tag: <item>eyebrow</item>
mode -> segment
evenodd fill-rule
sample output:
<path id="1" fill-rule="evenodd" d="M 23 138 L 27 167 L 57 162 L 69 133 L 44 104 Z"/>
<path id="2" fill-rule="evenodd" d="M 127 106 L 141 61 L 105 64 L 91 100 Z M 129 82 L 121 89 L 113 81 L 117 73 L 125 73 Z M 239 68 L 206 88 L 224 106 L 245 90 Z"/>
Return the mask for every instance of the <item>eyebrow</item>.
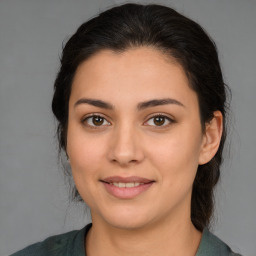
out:
<path id="1" fill-rule="evenodd" d="M 142 110 L 147 108 L 152 107 L 163 105 L 172 104 L 180 106 L 185 107 L 180 101 L 170 98 L 165 98 L 161 99 L 155 99 L 139 103 L 137 106 L 137 110 Z M 114 106 L 111 104 L 101 100 L 85 98 L 81 98 L 75 103 L 74 107 L 75 107 L 81 104 L 87 104 L 101 108 L 110 110 L 114 110 Z"/>
<path id="2" fill-rule="evenodd" d="M 90 99 L 86 98 L 82 98 L 80 99 L 76 102 L 74 106 L 76 107 L 77 106 L 81 104 L 87 104 L 95 106 L 101 108 L 112 110 L 114 109 L 114 106 L 112 104 L 105 102 L 101 100 Z"/>
<path id="3" fill-rule="evenodd" d="M 171 98 L 166 98 L 162 99 L 155 99 L 139 103 L 137 107 L 138 110 L 142 110 L 146 108 L 158 106 L 162 105 L 173 104 L 180 106 L 185 107 L 181 102 Z"/>

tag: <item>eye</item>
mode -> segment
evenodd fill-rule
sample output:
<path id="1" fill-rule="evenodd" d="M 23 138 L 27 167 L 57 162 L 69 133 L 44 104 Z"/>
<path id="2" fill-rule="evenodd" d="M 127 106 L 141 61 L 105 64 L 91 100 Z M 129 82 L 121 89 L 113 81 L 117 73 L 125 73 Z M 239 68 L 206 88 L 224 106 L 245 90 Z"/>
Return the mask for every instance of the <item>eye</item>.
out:
<path id="1" fill-rule="evenodd" d="M 145 124 L 150 126 L 154 126 L 163 127 L 168 125 L 174 122 L 171 118 L 161 114 L 158 114 L 154 116 L 149 119 L 148 120 Z"/>
<path id="2" fill-rule="evenodd" d="M 82 121 L 82 123 L 86 125 L 86 126 L 90 126 L 94 128 L 99 127 L 105 126 L 109 126 L 110 124 L 110 122 L 109 122 L 103 117 L 99 115 L 90 115 L 92 116 L 85 117 Z"/>

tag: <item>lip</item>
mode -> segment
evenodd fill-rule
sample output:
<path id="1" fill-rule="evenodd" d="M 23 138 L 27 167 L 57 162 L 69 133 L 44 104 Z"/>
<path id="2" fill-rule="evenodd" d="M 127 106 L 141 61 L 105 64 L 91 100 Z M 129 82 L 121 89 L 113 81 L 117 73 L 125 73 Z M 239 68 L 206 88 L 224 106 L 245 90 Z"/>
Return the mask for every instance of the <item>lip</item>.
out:
<path id="1" fill-rule="evenodd" d="M 103 184 L 108 193 L 113 196 L 120 199 L 132 199 L 146 191 L 153 185 L 155 181 L 140 177 L 134 176 L 129 177 L 111 176 L 100 180 Z M 112 184 L 115 183 L 141 183 L 140 185 L 133 187 L 118 187 Z"/>
<path id="2" fill-rule="evenodd" d="M 136 176 L 125 177 L 117 176 L 111 176 L 106 178 L 105 178 L 100 181 L 102 181 L 108 183 L 120 182 L 123 183 L 135 182 L 140 183 L 149 183 L 155 181 L 153 180 L 149 180 L 149 179 Z"/>

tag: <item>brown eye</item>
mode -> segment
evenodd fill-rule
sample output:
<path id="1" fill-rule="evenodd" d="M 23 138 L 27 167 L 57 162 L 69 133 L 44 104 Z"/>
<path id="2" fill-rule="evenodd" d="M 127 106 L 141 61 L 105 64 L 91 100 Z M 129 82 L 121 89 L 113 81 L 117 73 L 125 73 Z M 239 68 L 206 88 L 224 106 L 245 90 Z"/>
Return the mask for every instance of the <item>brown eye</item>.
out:
<path id="1" fill-rule="evenodd" d="M 152 117 L 146 122 L 146 125 L 151 126 L 159 127 L 163 127 L 167 126 L 175 121 L 172 120 L 172 119 L 164 115 L 156 115 Z"/>
<path id="2" fill-rule="evenodd" d="M 98 116 L 93 116 L 92 119 L 92 121 L 95 126 L 99 126 L 103 124 L 104 120 L 102 117 Z"/>
<path id="3" fill-rule="evenodd" d="M 85 125 L 90 127 L 90 126 L 94 128 L 94 127 L 109 126 L 110 124 L 106 119 L 101 116 L 97 115 L 93 115 L 88 117 L 87 117 L 82 121 Z"/>
<path id="4" fill-rule="evenodd" d="M 154 117 L 153 120 L 154 124 L 157 126 L 162 126 L 165 122 L 165 120 L 166 118 L 162 116 L 156 116 L 158 117 Z"/>

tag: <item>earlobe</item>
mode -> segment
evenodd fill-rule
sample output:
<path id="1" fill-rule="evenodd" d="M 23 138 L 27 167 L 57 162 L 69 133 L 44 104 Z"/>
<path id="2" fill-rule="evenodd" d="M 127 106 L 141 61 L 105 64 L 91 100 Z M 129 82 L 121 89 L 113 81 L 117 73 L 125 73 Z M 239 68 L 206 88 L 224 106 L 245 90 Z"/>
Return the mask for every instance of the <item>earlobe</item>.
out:
<path id="1" fill-rule="evenodd" d="M 214 112 L 214 116 L 212 119 L 209 123 L 206 123 L 204 136 L 202 144 L 202 146 L 199 158 L 199 165 L 202 165 L 208 163 L 214 156 L 218 150 L 220 143 L 222 135 L 223 127 L 223 117 L 221 112 L 220 111 L 216 111 Z"/>

